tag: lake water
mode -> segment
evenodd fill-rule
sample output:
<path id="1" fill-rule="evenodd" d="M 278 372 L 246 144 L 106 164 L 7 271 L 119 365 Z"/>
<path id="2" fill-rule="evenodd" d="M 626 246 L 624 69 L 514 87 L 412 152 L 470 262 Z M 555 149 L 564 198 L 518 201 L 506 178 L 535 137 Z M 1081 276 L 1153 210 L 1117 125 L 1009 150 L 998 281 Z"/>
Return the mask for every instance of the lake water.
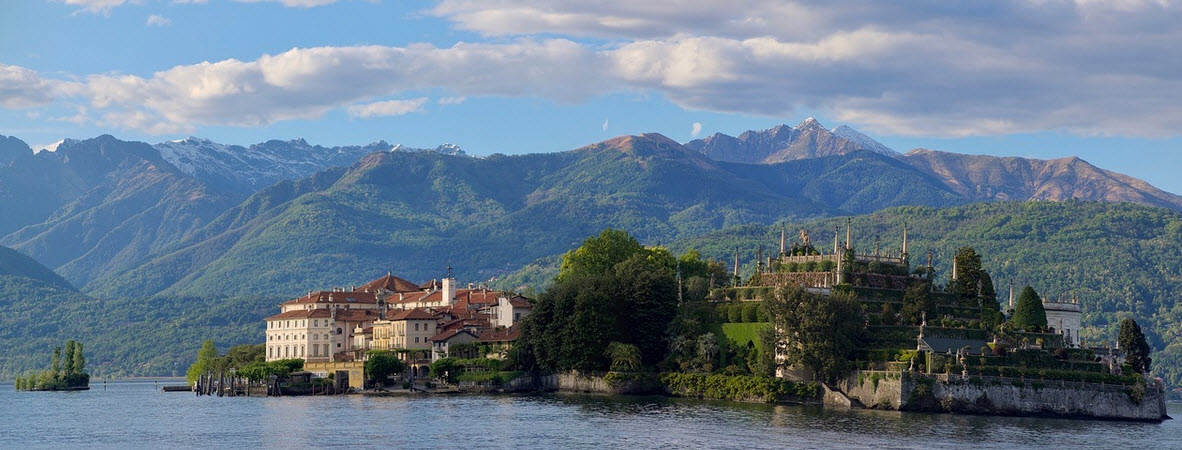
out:
<path id="1" fill-rule="evenodd" d="M 815 407 L 762 405 L 649 397 L 615 397 L 582 395 L 385 397 L 340 396 L 336 397 L 236 398 L 197 397 L 189 393 L 161 393 L 152 380 L 93 383 L 90 392 L 13 392 L 11 383 L 0 387 L 0 448 L 177 448 L 200 447 L 238 448 L 379 447 L 412 448 L 758 448 L 1120 448 L 1132 446 L 1148 448 L 1182 448 L 1182 421 L 1174 420 L 1156 424 L 1047 419 L 958 416 L 857 410 L 837 411 Z M 1170 415 L 1182 418 L 1182 404 L 1169 406 Z"/>

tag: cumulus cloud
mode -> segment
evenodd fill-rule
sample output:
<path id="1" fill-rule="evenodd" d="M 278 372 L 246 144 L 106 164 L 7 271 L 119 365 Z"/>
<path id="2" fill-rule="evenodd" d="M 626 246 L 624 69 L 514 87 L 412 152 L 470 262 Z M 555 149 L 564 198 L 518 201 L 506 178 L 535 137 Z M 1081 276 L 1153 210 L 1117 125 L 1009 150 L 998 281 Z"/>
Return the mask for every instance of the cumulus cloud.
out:
<path id="1" fill-rule="evenodd" d="M 149 15 L 146 21 L 146 25 L 149 26 L 164 27 L 172 24 L 171 20 L 162 16 L 158 15 Z"/>
<path id="2" fill-rule="evenodd" d="M 695 122 L 692 124 L 691 131 L 691 136 L 696 138 L 700 135 L 702 128 L 702 124 L 699 122 Z"/>
<path id="3" fill-rule="evenodd" d="M 843 0 L 820 2 L 745 0 L 680 0 L 659 4 L 619 0 L 584 2 L 572 0 L 528 1 L 443 0 L 431 11 L 465 29 L 493 36 L 542 34 L 600 38 L 617 43 L 607 51 L 613 64 L 612 75 L 630 87 L 659 92 L 684 108 L 778 116 L 804 109 L 817 110 L 881 133 L 944 136 L 987 135 L 1056 129 L 1076 132 L 1146 136 L 1176 135 L 1182 114 L 1182 91 L 1177 91 L 1182 72 L 1182 30 L 1175 26 L 1182 17 L 1182 2 L 1163 0 L 1019 0 L 951 5 L 921 1 L 868 3 Z"/>
<path id="4" fill-rule="evenodd" d="M 360 118 L 382 117 L 389 116 L 398 116 L 420 111 L 428 99 L 424 97 L 407 100 L 393 100 L 353 105 L 347 108 L 348 113 L 351 117 Z"/>
<path id="5" fill-rule="evenodd" d="M 444 0 L 430 11 L 464 29 L 500 37 L 489 43 L 460 43 L 446 48 L 429 45 L 298 48 L 252 60 L 232 59 L 173 67 L 148 76 L 105 74 L 86 76 L 82 83 L 48 80 L 27 68 L 0 66 L 0 106 L 27 109 L 63 96 L 80 97 L 102 120 L 128 127 L 157 130 L 205 125 L 257 126 L 288 119 L 319 117 L 332 109 L 345 109 L 356 117 L 400 108 L 379 100 L 434 89 L 447 94 L 438 104 L 451 104 L 472 96 L 535 97 L 570 103 L 613 92 L 653 93 L 688 109 L 784 117 L 801 110 L 817 111 L 880 134 L 943 136 L 989 135 L 1050 130 L 1134 136 L 1177 136 L 1182 115 L 1182 23 L 1182 2 L 1159 0 L 1016 0 L 948 5 L 943 2 L 831 2 L 674 0 L 670 2 L 602 1 Z M 284 0 L 287 6 L 314 6 L 328 0 Z M 588 43 L 563 37 L 593 38 Z"/>
<path id="6" fill-rule="evenodd" d="M 0 64 L 0 107 L 14 109 L 35 107 L 50 103 L 54 99 L 55 83 L 44 79 L 34 71 L 23 67 Z"/>

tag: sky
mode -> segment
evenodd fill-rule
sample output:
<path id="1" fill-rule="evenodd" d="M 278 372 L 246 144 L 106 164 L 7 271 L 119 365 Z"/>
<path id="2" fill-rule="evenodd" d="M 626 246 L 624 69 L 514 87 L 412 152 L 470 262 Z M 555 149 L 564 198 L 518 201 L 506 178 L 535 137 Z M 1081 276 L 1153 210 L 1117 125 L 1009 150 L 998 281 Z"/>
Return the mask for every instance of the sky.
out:
<path id="1" fill-rule="evenodd" d="M 1000 0 L 987 2 L 936 0 L 886 2 L 729 0 L 601 1 L 451 0 L 434 1 L 350 0 L 2 0 L 0 12 L 0 134 L 17 136 L 37 148 L 65 138 L 88 138 L 103 134 L 152 143 L 195 135 L 231 145 L 300 137 L 321 145 L 363 144 L 380 140 L 421 148 L 452 142 L 474 155 L 563 151 L 620 135 L 657 132 L 683 142 L 718 132 L 733 135 L 815 117 L 826 126 L 849 125 L 900 151 L 924 148 L 964 153 L 1043 158 L 1078 156 L 1101 167 L 1142 178 L 1168 191 L 1182 193 L 1182 48 L 1182 0 Z"/>

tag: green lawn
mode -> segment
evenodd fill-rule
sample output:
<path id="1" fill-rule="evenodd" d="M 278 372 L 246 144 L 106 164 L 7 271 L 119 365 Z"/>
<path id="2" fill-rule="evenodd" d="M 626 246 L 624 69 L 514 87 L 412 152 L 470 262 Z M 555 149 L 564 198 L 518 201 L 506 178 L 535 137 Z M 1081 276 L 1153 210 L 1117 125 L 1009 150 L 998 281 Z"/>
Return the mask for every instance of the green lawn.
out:
<path id="1" fill-rule="evenodd" d="M 759 322 L 757 323 L 734 323 L 712 324 L 707 327 L 709 331 L 715 333 L 716 336 L 724 336 L 729 340 L 738 345 L 745 345 L 748 341 L 753 342 L 756 347 L 762 350 L 760 341 L 758 335 L 761 330 L 771 326 L 771 324 L 766 322 Z"/>

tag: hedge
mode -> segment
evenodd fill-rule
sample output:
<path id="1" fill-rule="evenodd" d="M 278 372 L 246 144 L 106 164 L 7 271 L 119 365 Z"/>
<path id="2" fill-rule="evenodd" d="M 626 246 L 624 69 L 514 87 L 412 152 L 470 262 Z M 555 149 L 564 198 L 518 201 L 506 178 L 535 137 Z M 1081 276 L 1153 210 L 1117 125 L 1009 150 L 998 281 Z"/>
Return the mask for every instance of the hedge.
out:
<path id="1" fill-rule="evenodd" d="M 748 376 L 736 376 L 716 374 L 709 375 L 705 374 L 669 372 L 661 375 L 660 382 L 670 394 L 686 397 L 742 401 L 760 400 L 769 403 L 775 403 L 790 400 L 813 400 L 820 397 L 821 389 L 817 383 L 801 383 L 775 378 Z"/>

